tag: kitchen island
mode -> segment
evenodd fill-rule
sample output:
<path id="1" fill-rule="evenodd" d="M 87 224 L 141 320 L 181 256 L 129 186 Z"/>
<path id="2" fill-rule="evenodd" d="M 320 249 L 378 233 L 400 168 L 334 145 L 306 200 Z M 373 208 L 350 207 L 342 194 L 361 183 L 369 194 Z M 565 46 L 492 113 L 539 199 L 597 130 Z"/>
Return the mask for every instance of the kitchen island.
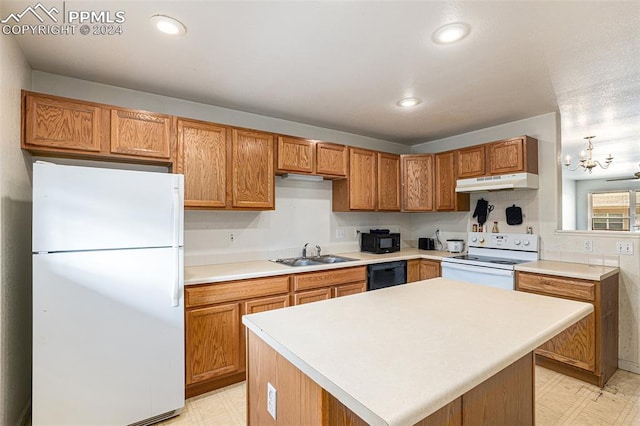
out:
<path id="1" fill-rule="evenodd" d="M 244 316 L 243 323 L 247 326 L 248 424 L 348 424 L 398 425 L 429 424 L 433 421 L 454 424 L 465 422 L 500 424 L 533 424 L 533 349 L 594 311 L 590 304 L 492 288 L 437 278 L 326 301 Z M 275 421 L 267 410 L 267 383 L 275 388 L 276 414 Z"/>

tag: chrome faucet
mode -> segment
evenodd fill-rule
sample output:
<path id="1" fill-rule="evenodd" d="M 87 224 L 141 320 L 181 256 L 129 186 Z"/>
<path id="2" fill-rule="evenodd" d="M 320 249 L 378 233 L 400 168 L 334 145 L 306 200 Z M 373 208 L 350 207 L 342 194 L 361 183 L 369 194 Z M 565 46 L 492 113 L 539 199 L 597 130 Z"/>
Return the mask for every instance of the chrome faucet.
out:
<path id="1" fill-rule="evenodd" d="M 304 246 L 302 250 L 302 258 L 306 258 L 307 256 L 307 246 L 309 245 L 308 241 Z"/>
<path id="2" fill-rule="evenodd" d="M 318 245 L 314 246 L 316 247 L 317 252 L 316 256 L 319 257 L 321 256 L 321 247 Z"/>

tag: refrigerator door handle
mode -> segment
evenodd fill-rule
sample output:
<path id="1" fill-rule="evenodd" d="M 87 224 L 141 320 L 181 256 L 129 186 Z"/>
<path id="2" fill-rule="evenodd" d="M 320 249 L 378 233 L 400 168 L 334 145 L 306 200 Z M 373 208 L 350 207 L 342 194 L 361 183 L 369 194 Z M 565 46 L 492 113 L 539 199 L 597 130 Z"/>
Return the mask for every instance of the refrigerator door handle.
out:
<path id="1" fill-rule="evenodd" d="M 181 225 L 180 214 L 181 213 L 178 209 L 181 207 L 180 196 L 180 187 L 173 187 L 173 216 L 174 220 L 173 227 L 173 246 L 176 247 L 180 246 L 180 237 L 179 239 L 182 223 Z"/>
<path id="2" fill-rule="evenodd" d="M 179 255 L 175 256 L 176 260 L 176 266 L 173 286 L 172 299 L 172 306 L 176 307 L 180 306 L 180 291 L 182 286 L 183 278 L 183 267 L 182 260 L 181 249 L 177 249 L 178 254 Z"/>

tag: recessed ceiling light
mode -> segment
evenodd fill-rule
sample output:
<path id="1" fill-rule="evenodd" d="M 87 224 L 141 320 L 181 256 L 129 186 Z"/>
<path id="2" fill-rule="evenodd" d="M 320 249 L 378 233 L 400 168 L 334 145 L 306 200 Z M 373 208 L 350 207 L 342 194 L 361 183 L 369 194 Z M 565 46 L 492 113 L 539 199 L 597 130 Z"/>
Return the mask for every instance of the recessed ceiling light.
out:
<path id="1" fill-rule="evenodd" d="M 166 34 L 173 35 L 184 35 L 186 32 L 186 26 L 176 19 L 169 16 L 157 14 L 151 17 L 150 19 L 154 26 L 160 31 Z"/>
<path id="2" fill-rule="evenodd" d="M 417 98 L 411 97 L 407 98 L 404 98 L 397 102 L 397 105 L 404 108 L 408 108 L 416 106 L 421 103 L 421 100 Z"/>
<path id="3" fill-rule="evenodd" d="M 463 22 L 456 22 L 454 23 L 448 24 L 441 27 L 436 30 L 433 35 L 432 38 L 435 43 L 442 44 L 446 44 L 455 42 L 463 39 L 470 33 L 471 27 L 467 24 Z"/>

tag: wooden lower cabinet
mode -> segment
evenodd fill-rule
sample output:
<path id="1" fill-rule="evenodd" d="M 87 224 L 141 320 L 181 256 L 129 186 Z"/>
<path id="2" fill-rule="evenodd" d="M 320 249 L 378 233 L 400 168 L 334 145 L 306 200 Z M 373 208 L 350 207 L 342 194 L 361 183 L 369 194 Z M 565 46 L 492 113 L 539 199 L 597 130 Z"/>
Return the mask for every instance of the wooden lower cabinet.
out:
<path id="1" fill-rule="evenodd" d="M 363 266 L 359 267 L 343 268 L 326 271 L 297 274 L 293 276 L 294 303 L 295 305 L 329 299 L 333 297 L 340 297 L 360 293 L 366 291 L 367 276 L 366 267 Z"/>
<path id="2" fill-rule="evenodd" d="M 186 311 L 186 339 L 188 343 L 186 347 L 186 385 L 196 383 L 242 371 L 244 367 L 241 363 L 240 320 L 241 314 L 240 303 L 226 304 Z"/>
<path id="3" fill-rule="evenodd" d="M 185 291 L 185 370 L 186 384 L 185 393 L 187 398 L 245 380 L 245 332 L 241 322 L 242 315 L 286 307 L 290 304 L 289 275 L 282 276 L 189 286 Z"/>
<path id="4" fill-rule="evenodd" d="M 536 351 L 536 363 L 542 366 L 602 387 L 616 371 L 618 362 L 618 273 L 601 281 L 595 281 L 523 272 L 518 271 L 516 275 L 516 290 L 591 303 L 594 307 L 594 312 L 539 347 Z"/>
<path id="5" fill-rule="evenodd" d="M 256 313 L 306 303 L 354 294 L 366 291 L 366 266 L 360 266 L 306 273 L 187 286 L 185 290 L 185 362 L 186 384 L 185 393 L 187 398 L 245 380 L 246 376 L 246 338 L 245 329 L 241 321 L 242 315 Z"/>
<path id="6" fill-rule="evenodd" d="M 441 262 L 436 260 L 420 259 L 420 280 L 423 280 L 440 277 L 441 275 Z"/>
<path id="7" fill-rule="evenodd" d="M 421 259 L 412 259 L 407 261 L 407 283 L 415 282 L 420 280 L 420 265 Z"/>
<path id="8" fill-rule="evenodd" d="M 441 276 L 441 262 L 437 260 L 423 259 L 413 259 L 407 261 L 407 283 L 436 278 Z"/>
<path id="9" fill-rule="evenodd" d="M 321 289 L 299 292 L 294 295 L 294 304 L 297 305 L 330 299 L 332 293 L 331 288 L 324 288 L 326 289 Z"/>

